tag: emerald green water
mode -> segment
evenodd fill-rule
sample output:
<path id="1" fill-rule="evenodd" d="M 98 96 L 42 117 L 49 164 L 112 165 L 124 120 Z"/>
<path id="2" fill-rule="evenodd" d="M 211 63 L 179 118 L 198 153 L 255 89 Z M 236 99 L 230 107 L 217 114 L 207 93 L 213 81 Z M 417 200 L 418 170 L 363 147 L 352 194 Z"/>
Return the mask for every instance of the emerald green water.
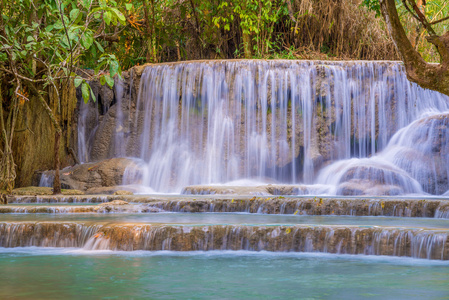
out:
<path id="1" fill-rule="evenodd" d="M 111 252 L 87 252 L 75 249 L 33 248 L 20 248 L 10 249 L 0 248 L 0 299 L 31 299 L 233 299 L 361 299 L 449 299 L 449 262 L 384 257 L 346 256 L 318 254 L 279 254 L 246 252 L 242 251 L 234 252 L 138 252 L 129 253 Z"/>
<path id="2" fill-rule="evenodd" d="M 124 214 L 120 213 L 102 214 L 95 214 L 91 213 L 83 214 L 71 214 L 63 213 L 61 214 L 0 214 L 0 222 L 25 221 L 70 221 L 74 222 L 78 221 L 83 222 L 89 221 L 96 222 L 149 223 L 180 224 L 251 224 L 255 225 L 274 224 L 290 225 L 297 224 L 347 225 L 386 226 L 400 226 L 415 227 L 438 228 L 449 228 L 449 219 L 421 218 L 378 217 L 333 216 L 311 216 L 289 215 L 272 215 L 258 214 L 236 213 L 165 213 L 143 214 Z"/>

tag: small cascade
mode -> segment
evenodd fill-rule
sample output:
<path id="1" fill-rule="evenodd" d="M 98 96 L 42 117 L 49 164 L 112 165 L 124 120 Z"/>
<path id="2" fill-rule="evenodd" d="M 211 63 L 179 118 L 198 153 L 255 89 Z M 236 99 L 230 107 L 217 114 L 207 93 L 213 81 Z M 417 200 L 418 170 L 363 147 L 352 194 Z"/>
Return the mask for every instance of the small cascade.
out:
<path id="1" fill-rule="evenodd" d="M 49 222 L 18 222 L 12 223 L 0 222 L 0 247 L 38 246 L 43 247 L 82 247 L 87 250 L 123 250 L 127 251 L 140 250 L 204 251 L 217 250 L 235 250 L 297 252 L 320 252 L 344 254 L 384 255 L 445 260 L 449 260 L 448 230 L 413 229 L 370 226 L 333 226 L 325 225 L 261 226 L 239 225 L 161 225 L 127 224 L 90 225 L 78 223 L 65 222 L 61 223 Z"/>
<path id="2" fill-rule="evenodd" d="M 394 199 L 359 198 L 355 199 L 329 198 L 320 198 L 262 197 L 256 197 L 250 198 L 246 197 L 222 199 L 218 197 L 213 198 L 197 199 L 186 197 L 179 199 L 164 199 L 129 196 L 103 196 L 99 197 L 87 196 L 68 196 L 56 198 L 49 196 L 13 196 L 8 198 L 9 204 L 44 203 L 55 203 L 55 206 L 12 205 L 0 206 L 0 213 L 59 213 L 63 212 L 74 213 L 92 212 L 103 213 L 109 212 L 136 213 L 169 212 L 184 212 L 199 213 L 204 212 L 227 213 L 247 213 L 299 215 L 331 215 L 362 216 L 419 217 L 449 219 L 449 202 L 445 200 Z M 57 203 L 101 203 L 108 202 L 121 199 L 134 204 L 127 206 L 113 206 L 109 211 L 103 206 L 84 206 L 78 205 L 58 206 Z"/>
<path id="3" fill-rule="evenodd" d="M 352 196 L 367 195 L 384 195 L 393 196 L 405 194 L 423 194 L 422 186 L 406 172 L 393 164 L 377 156 L 370 158 L 354 158 L 347 160 L 341 160 L 323 169 L 316 181 L 331 187 L 329 194 L 334 195 L 348 195 Z"/>
<path id="4" fill-rule="evenodd" d="M 27 206 L 21 205 L 19 206 L 0 206 L 0 213 L 26 214 L 35 213 L 58 214 L 63 213 L 86 213 L 97 212 L 96 207 L 94 206 L 67 206 L 69 205 L 61 206 Z"/>
<path id="5" fill-rule="evenodd" d="M 393 136 L 387 148 L 381 155 L 387 160 L 406 171 L 420 184 L 425 192 L 433 194 L 442 194 L 449 190 L 449 114 L 437 114 L 416 121 L 401 130 Z"/>
<path id="6" fill-rule="evenodd" d="M 43 172 L 42 173 L 39 182 L 39 186 L 42 187 L 53 187 L 54 177 L 54 172 L 50 171 L 45 171 Z"/>
<path id="7" fill-rule="evenodd" d="M 289 198 L 277 197 L 275 198 L 255 197 L 251 199 L 190 199 L 183 200 L 163 201 L 153 200 L 146 202 L 148 206 L 170 212 L 184 212 L 199 213 L 203 212 L 230 213 L 240 213 L 238 212 L 265 214 L 320 215 L 372 216 L 413 217 L 442 218 L 449 218 L 449 202 L 445 200 L 436 200 L 378 199 L 344 199 L 322 198 Z"/>
<path id="8" fill-rule="evenodd" d="M 9 223 L 5 222 L 0 222 L 0 247 L 22 247 L 26 246 L 49 247 L 82 247 L 87 241 L 91 237 L 103 226 L 100 225 L 86 225 L 69 222 L 56 223 L 50 222 L 13 222 Z"/>
<path id="9" fill-rule="evenodd" d="M 271 183 L 304 184 L 310 185 L 316 183 L 328 185 L 327 189 L 310 188 L 308 194 L 361 195 L 394 195 L 424 193 L 443 194 L 448 188 L 447 169 L 427 163 L 425 176 L 416 174 L 428 158 L 441 126 L 437 121 L 421 121 L 422 129 L 409 125 L 420 119 L 449 111 L 449 101 L 446 96 L 420 88 L 407 80 L 402 66 L 396 62 L 247 61 L 220 61 L 173 63 L 147 66 L 140 77 L 140 85 L 137 99 L 131 93 L 132 83 L 116 81 L 114 94 L 116 100 L 109 111 L 95 128 L 87 131 L 81 126 L 78 133 L 79 141 L 90 141 L 79 145 L 81 153 L 95 154 L 96 159 L 123 156 L 140 158 L 140 168 L 125 175 L 126 184 L 140 184 L 158 192 L 179 193 L 185 186 L 223 183 L 245 179 Z M 423 141 L 426 131 L 435 130 L 433 137 L 419 149 L 402 144 L 400 136 L 416 134 L 415 141 Z M 400 158 L 407 154 L 409 158 L 415 152 L 420 152 L 422 157 L 419 163 Z M 440 164 L 448 165 L 447 154 L 438 155 Z M 86 124 L 84 120 L 89 113 L 81 109 L 79 122 Z M 440 139 L 440 145 L 447 143 L 447 139 Z M 338 171 L 338 177 L 330 176 Z"/>

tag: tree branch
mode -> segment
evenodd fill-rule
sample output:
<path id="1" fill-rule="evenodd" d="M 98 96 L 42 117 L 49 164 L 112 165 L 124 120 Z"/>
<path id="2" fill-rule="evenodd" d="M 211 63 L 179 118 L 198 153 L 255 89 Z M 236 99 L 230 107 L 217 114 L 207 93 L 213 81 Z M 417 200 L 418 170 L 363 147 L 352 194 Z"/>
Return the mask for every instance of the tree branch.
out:
<path id="1" fill-rule="evenodd" d="M 441 64 L 430 64 L 424 61 L 420 54 L 416 51 L 407 37 L 401 23 L 397 12 L 395 0 L 379 0 L 381 10 L 387 26 L 388 31 L 394 42 L 396 47 L 402 58 L 407 75 L 408 80 L 416 83 L 422 87 L 430 89 L 449 95 L 449 45 L 445 40 L 449 40 L 449 32 L 443 36 L 431 36 L 432 42 L 437 45 L 437 49 L 441 57 Z"/>
<path id="2" fill-rule="evenodd" d="M 449 16 L 446 17 L 436 21 L 431 22 L 430 24 L 433 25 L 440 23 L 444 21 L 449 20 Z"/>

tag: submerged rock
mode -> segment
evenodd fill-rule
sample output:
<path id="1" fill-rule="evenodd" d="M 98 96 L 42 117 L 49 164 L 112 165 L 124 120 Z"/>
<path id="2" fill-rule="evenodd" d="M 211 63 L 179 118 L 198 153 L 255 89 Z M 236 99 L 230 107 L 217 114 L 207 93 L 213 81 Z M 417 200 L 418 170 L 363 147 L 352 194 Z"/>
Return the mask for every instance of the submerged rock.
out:
<path id="1" fill-rule="evenodd" d="M 182 190 L 181 194 L 188 195 L 261 195 L 259 196 L 266 195 L 271 195 L 266 190 L 266 188 L 262 186 L 228 186 L 222 185 L 224 186 L 202 185 L 196 185 L 194 186 L 190 186 L 186 187 Z"/>
<path id="2" fill-rule="evenodd" d="M 115 195 L 132 195 L 136 192 L 139 191 L 139 187 L 131 185 L 119 185 L 117 186 L 112 186 L 94 187 L 87 189 L 86 192 L 88 194 L 92 194 L 92 195 L 96 194 Z"/>
<path id="3" fill-rule="evenodd" d="M 121 200 L 112 200 L 114 201 L 99 204 L 99 206 L 116 205 L 128 205 L 129 203 L 125 201 Z"/>
<path id="4" fill-rule="evenodd" d="M 165 210 L 146 204 L 130 204 L 126 201 L 120 200 L 113 200 L 110 202 L 102 203 L 97 205 L 94 210 L 94 212 L 101 213 L 107 213 L 111 212 L 122 213 L 155 213 L 162 212 Z"/>
<path id="5" fill-rule="evenodd" d="M 252 195 L 259 196 L 282 195 L 303 195 L 312 194 L 320 190 L 324 191 L 321 186 L 316 186 L 280 184 L 270 184 L 266 185 L 249 186 L 217 185 L 201 185 L 187 186 L 182 190 L 181 194 L 188 195 Z"/>
<path id="6" fill-rule="evenodd" d="M 114 191 L 114 195 L 133 195 L 134 193 L 130 191 L 124 190 L 119 190 L 115 192 Z"/>

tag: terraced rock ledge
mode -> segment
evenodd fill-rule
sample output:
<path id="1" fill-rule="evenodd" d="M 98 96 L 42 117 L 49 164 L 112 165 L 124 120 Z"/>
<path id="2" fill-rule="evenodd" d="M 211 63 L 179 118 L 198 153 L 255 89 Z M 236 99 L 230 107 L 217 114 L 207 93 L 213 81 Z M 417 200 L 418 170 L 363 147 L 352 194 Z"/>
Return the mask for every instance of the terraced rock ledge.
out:
<path id="1" fill-rule="evenodd" d="M 94 224 L 86 222 L 0 222 L 0 247 L 22 247 L 27 246 L 50 247 L 82 247 L 86 249 L 102 249 L 132 251 L 137 250 L 168 250 L 181 251 L 238 250 L 300 252 L 317 252 L 347 254 L 381 255 L 400 256 L 444 260 L 449 260 L 449 229 L 399 228 L 376 226 L 340 226 L 318 225 L 295 225 L 291 226 L 277 225 L 254 226 L 248 225 L 177 225 L 155 224 Z"/>
<path id="2" fill-rule="evenodd" d="M 384 216 L 407 217 L 424 217 L 449 218 L 449 201 L 445 199 L 413 199 L 391 198 L 341 198 L 309 197 L 260 197 L 240 196 L 235 198 L 223 196 L 131 196 L 127 195 L 121 196 L 114 195 L 92 196 L 81 195 L 83 196 L 13 196 L 8 198 L 8 202 L 12 204 L 25 203 L 52 203 L 56 204 L 65 203 L 102 203 L 114 200 L 123 200 L 135 204 L 141 204 L 138 208 L 132 205 L 118 208 L 111 210 L 117 212 L 153 212 L 157 211 L 182 212 L 238 212 L 276 214 L 321 215 Z M 61 208 L 57 206 L 51 207 L 19 206 L 9 205 L 0 207 L 0 213 L 25 213 L 40 212 L 44 213 L 63 212 L 109 212 L 106 210 L 97 210 L 93 207 L 67 207 Z"/>

